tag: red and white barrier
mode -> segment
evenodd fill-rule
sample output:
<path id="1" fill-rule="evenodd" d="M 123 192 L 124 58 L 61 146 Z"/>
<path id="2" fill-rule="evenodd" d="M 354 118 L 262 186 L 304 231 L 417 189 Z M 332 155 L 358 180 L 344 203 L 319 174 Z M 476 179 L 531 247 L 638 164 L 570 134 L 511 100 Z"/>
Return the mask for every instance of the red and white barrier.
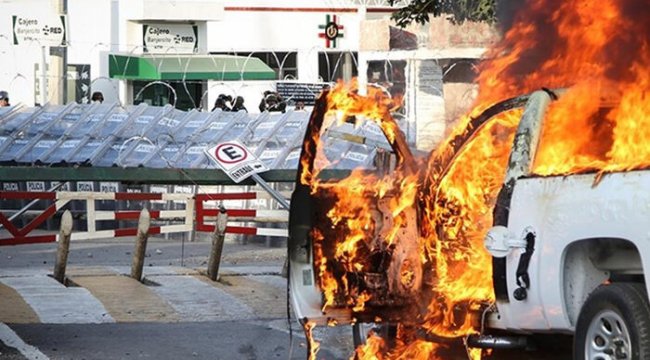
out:
<path id="1" fill-rule="evenodd" d="M 253 200 L 263 198 L 267 198 L 264 193 L 251 192 L 246 193 L 197 194 L 195 197 L 196 217 L 196 231 L 214 232 L 215 225 L 206 224 L 206 219 L 215 219 L 220 209 L 206 209 L 203 202 L 210 201 L 239 200 Z M 245 221 L 247 220 L 252 221 L 288 222 L 288 211 L 284 210 L 258 210 L 236 209 L 226 209 L 230 220 L 234 218 Z M 280 237 L 288 237 L 288 229 L 286 229 L 234 226 L 228 226 L 225 233 Z"/>
<path id="2" fill-rule="evenodd" d="M 85 240 L 137 235 L 137 228 L 123 228 L 108 230 L 97 230 L 96 222 L 110 220 L 120 221 L 127 220 L 138 220 L 139 211 L 97 211 L 95 205 L 95 200 L 164 201 L 172 201 L 185 204 L 185 210 L 150 210 L 151 219 L 166 219 L 180 221 L 180 224 L 157 226 L 151 227 L 149 233 L 156 234 L 197 231 L 214 232 L 214 225 L 206 224 L 206 221 L 215 220 L 219 209 L 205 208 L 204 203 L 208 201 L 215 201 L 269 199 L 268 194 L 255 192 L 237 193 L 203 194 L 153 193 L 97 192 L 28 192 L 0 191 L 0 199 L 49 200 L 54 202 L 22 228 L 17 228 L 4 214 L 0 213 L 0 222 L 12 237 L 8 238 L 0 238 L 0 245 L 9 245 L 51 242 L 57 241 L 58 235 L 28 235 L 35 229 L 71 201 L 86 201 L 87 232 L 73 232 L 71 240 Z M 229 221 L 249 221 L 259 223 L 269 222 L 284 223 L 288 221 L 288 212 L 283 210 L 228 209 Z M 285 229 L 237 226 L 227 226 L 226 233 L 236 234 L 287 237 L 289 232 Z"/>
<path id="3" fill-rule="evenodd" d="M 0 213 L 0 223 L 13 237 L 6 239 L 0 239 L 0 245 L 13 245 L 25 243 L 41 243 L 57 241 L 58 235 L 35 235 L 29 236 L 29 233 L 36 228 L 62 208 L 69 202 L 69 200 L 57 198 L 55 192 L 0 192 L 0 199 L 30 199 L 51 200 L 55 202 L 49 206 L 22 228 L 17 228 L 4 214 Z"/>

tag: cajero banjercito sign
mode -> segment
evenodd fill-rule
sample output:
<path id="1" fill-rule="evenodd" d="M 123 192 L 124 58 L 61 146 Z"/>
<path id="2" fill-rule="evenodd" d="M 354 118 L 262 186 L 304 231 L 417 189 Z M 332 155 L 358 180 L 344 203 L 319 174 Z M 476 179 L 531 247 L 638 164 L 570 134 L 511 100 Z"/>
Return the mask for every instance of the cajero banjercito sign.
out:
<path id="1" fill-rule="evenodd" d="M 32 15 L 12 15 L 13 39 L 13 45 L 27 45 L 50 46 L 66 46 L 67 26 L 66 16 L 57 14 L 36 14 Z"/>
<path id="2" fill-rule="evenodd" d="M 173 54 L 182 53 L 195 53 L 198 43 L 198 32 L 196 26 L 189 24 L 170 24 L 161 23 L 157 24 L 143 24 L 143 44 L 146 52 L 153 53 Z"/>

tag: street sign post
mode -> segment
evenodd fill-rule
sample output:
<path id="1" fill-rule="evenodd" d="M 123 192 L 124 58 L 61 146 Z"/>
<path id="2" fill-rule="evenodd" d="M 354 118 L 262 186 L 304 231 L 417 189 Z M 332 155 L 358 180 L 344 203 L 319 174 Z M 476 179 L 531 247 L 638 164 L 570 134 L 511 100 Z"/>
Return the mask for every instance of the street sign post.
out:
<path id="1" fill-rule="evenodd" d="M 234 140 L 221 143 L 204 151 L 207 155 L 216 162 L 219 166 L 234 182 L 238 183 L 248 177 L 252 177 L 256 183 L 266 190 L 284 209 L 289 209 L 289 205 L 288 201 L 257 174 L 269 170 L 263 162 L 258 159 L 239 141 Z"/>
<path id="2" fill-rule="evenodd" d="M 39 92 L 41 105 L 44 105 L 48 100 L 47 88 L 48 84 L 47 69 L 47 50 L 59 50 L 54 52 L 50 51 L 50 55 L 59 54 L 55 56 L 50 64 L 52 67 L 50 83 L 50 90 L 56 90 L 52 94 L 59 94 L 55 98 L 55 103 L 65 104 L 67 81 L 60 81 L 59 79 L 66 79 L 67 71 L 66 60 L 56 60 L 67 56 L 67 52 L 66 48 L 68 35 L 67 30 L 67 16 L 64 14 L 52 13 L 41 13 L 28 15 L 24 14 L 20 15 L 12 15 L 12 21 L 13 45 L 41 46 L 41 62 L 40 67 L 41 77 L 39 87 Z M 57 89 L 52 85 L 58 83 Z M 54 64 L 60 64 L 60 69 Z M 58 9 L 64 11 L 64 9 Z"/>

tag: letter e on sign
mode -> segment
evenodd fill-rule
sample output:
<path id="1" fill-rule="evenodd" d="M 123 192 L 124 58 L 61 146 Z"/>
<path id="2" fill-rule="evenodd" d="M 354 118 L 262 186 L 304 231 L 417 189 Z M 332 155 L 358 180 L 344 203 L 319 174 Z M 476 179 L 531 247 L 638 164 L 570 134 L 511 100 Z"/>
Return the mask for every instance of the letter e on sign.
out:
<path id="1" fill-rule="evenodd" d="M 247 156 L 247 151 L 241 146 L 237 144 L 231 143 L 226 143 L 218 145 L 215 151 L 215 155 L 218 161 L 225 164 L 231 164 L 241 162 L 246 160 Z"/>

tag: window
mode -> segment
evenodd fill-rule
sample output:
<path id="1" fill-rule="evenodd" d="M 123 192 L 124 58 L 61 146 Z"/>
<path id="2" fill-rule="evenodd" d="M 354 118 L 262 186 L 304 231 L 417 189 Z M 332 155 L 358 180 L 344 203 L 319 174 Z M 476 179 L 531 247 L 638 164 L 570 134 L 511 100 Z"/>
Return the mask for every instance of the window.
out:
<path id="1" fill-rule="evenodd" d="M 184 83 L 181 81 L 170 81 L 166 82 L 169 86 L 148 81 L 133 81 L 133 104 L 137 105 L 143 102 L 155 106 L 163 106 L 167 104 L 175 104 L 177 109 L 184 110 L 190 110 L 198 107 L 201 103 L 204 87 L 203 82 L 197 81 L 187 81 Z M 177 99 L 173 98 L 175 92 Z M 174 89 L 173 92 L 170 87 Z"/>
<path id="2" fill-rule="evenodd" d="M 328 52 L 324 53 L 319 53 L 319 75 L 324 82 L 333 82 L 340 79 L 347 80 L 358 75 L 358 58 L 356 52 Z"/>
<path id="3" fill-rule="evenodd" d="M 392 96 L 401 95 L 405 95 L 406 83 L 406 61 L 402 60 L 394 61 L 387 61 L 382 60 L 378 61 L 368 61 L 367 78 L 369 83 L 375 83 L 384 86 L 389 91 Z"/>
<path id="4" fill-rule="evenodd" d="M 442 68 L 443 76 L 443 81 L 446 83 L 475 83 L 478 72 L 477 68 L 479 60 L 477 59 L 447 59 L 439 61 Z"/>

